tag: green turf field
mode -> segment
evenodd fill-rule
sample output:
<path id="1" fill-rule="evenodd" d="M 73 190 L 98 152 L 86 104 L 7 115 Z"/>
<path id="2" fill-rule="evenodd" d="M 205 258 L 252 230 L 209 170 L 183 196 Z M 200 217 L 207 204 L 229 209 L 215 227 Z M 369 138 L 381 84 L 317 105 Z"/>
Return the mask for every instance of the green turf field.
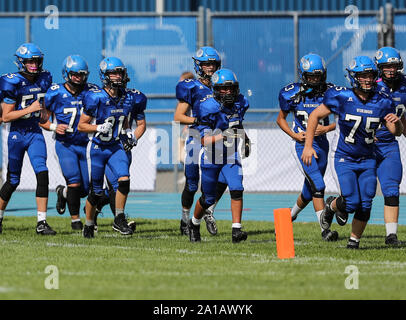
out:
<path id="1" fill-rule="evenodd" d="M 0 237 L 1 248 L 0 299 L 132 299 L 177 300 L 188 299 L 197 300 L 216 299 L 406 299 L 406 247 L 387 248 L 384 243 L 384 226 L 368 225 L 359 251 L 352 251 L 345 248 L 350 229 L 350 225 L 340 228 L 335 223 L 332 227 L 340 232 L 340 241 L 333 243 L 321 242 L 319 226 L 314 223 L 294 223 L 294 231 L 296 258 L 280 261 L 276 254 L 275 236 L 272 222 L 244 221 L 244 228 L 250 235 L 245 243 L 231 244 L 230 221 L 218 220 L 219 234 L 214 237 L 209 235 L 202 222 L 202 243 L 193 244 L 184 236 L 180 236 L 178 229 L 178 220 L 137 219 L 137 231 L 131 238 L 124 237 L 111 230 L 112 218 L 99 218 L 99 231 L 94 239 L 84 239 L 81 234 L 71 231 L 69 218 L 63 217 L 49 217 L 48 222 L 59 233 L 52 237 L 39 236 L 35 234 L 36 217 L 23 217 L 5 216 L 4 229 Z M 359 269 L 358 289 L 346 289 L 345 282 L 348 275 L 345 271 L 348 265 L 354 265 Z M 45 273 L 45 268 L 50 265 L 56 266 L 59 274 L 58 282 L 50 282 L 48 277 L 57 275 Z M 399 226 L 399 239 L 406 239 L 406 226 Z M 45 289 L 47 283 L 58 284 L 59 289 Z M 353 277 L 350 283 L 355 284 Z"/>

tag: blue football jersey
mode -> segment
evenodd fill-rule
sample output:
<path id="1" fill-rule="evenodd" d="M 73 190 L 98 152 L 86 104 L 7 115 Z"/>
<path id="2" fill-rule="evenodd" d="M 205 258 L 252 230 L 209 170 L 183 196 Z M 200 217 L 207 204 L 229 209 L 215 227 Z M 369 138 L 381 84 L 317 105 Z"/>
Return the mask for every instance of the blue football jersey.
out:
<path id="1" fill-rule="evenodd" d="M 199 117 L 199 112 L 200 104 L 207 99 L 213 97 L 212 89 L 208 87 L 203 84 L 198 80 L 194 79 L 186 79 L 179 82 L 176 87 L 176 98 L 180 101 L 186 102 L 192 107 L 191 110 L 192 116 L 196 118 Z M 196 126 L 192 125 L 191 127 L 193 128 Z"/>
<path id="2" fill-rule="evenodd" d="M 80 145 L 85 144 L 89 141 L 87 133 L 79 132 L 77 128 L 82 111 L 83 103 L 83 99 L 87 92 L 92 88 L 99 89 L 95 84 L 86 84 L 83 90 L 76 96 L 72 95 L 66 88 L 64 84 L 53 84 L 48 90 L 44 98 L 45 107 L 49 110 L 54 113 L 57 124 L 64 124 L 68 125 L 64 135 L 56 134 L 56 140 L 71 144 Z"/>
<path id="3" fill-rule="evenodd" d="M 137 90 L 133 89 L 126 89 L 127 92 L 133 96 L 133 106 L 131 109 L 129 117 L 129 127 L 131 128 L 134 121 L 143 120 L 145 119 L 145 111 L 147 103 L 147 97 L 141 92 Z"/>
<path id="4" fill-rule="evenodd" d="M 129 116 L 135 102 L 134 96 L 130 90 L 121 90 L 119 97 L 113 98 L 103 89 L 99 89 L 91 88 L 86 94 L 83 100 L 83 112 L 87 115 L 93 117 L 94 123 L 98 125 L 107 122 L 111 122 L 113 126 L 110 131 L 104 134 L 97 132 L 93 133 L 91 138 L 94 143 L 107 146 L 121 143 L 119 136 L 126 118 Z"/>
<path id="5" fill-rule="evenodd" d="M 323 102 L 324 94 L 320 94 L 316 95 L 308 94 L 304 96 L 304 99 L 300 99 L 300 101 L 295 101 L 295 95 L 299 92 L 301 85 L 300 83 L 293 83 L 286 86 L 280 90 L 279 97 L 279 104 L 281 110 L 288 113 L 293 111 L 294 115 L 293 130 L 296 133 L 306 131 L 307 127 L 307 122 L 310 114 L 314 110 Z M 325 126 L 329 125 L 329 118 L 321 119 L 320 124 Z M 328 89 L 334 86 L 328 82 L 327 87 Z M 319 138 L 315 136 L 316 140 Z"/>
<path id="6" fill-rule="evenodd" d="M 386 93 L 391 96 L 394 103 L 395 108 L 392 112 L 401 118 L 405 112 L 406 100 L 406 79 L 403 75 L 400 84 L 396 91 L 392 91 L 382 80 L 378 81 L 378 90 Z M 378 144 L 381 142 L 388 143 L 396 140 L 395 136 L 389 132 L 386 126 L 382 126 L 376 131 L 376 136 L 378 140 L 376 143 Z"/>
<path id="7" fill-rule="evenodd" d="M 12 73 L 6 74 L 0 77 L 0 90 L 2 93 L 2 102 L 9 104 L 15 104 L 15 110 L 21 110 L 29 106 L 35 101 L 44 97 L 48 89 L 52 83 L 52 75 L 44 69 L 38 76 L 34 83 L 31 82 L 19 73 Z M 22 129 L 32 127 L 37 127 L 40 119 L 40 111 L 31 113 L 24 116 L 17 120 L 11 122 L 10 130 L 17 129 Z"/>
<path id="8" fill-rule="evenodd" d="M 216 129 L 223 131 L 230 128 L 242 128 L 242 124 L 246 112 L 249 107 L 249 103 L 246 97 L 240 94 L 237 101 L 231 109 L 224 107 L 212 97 L 204 101 L 200 106 L 200 115 L 199 120 L 204 124 L 197 126 L 202 138 L 210 131 L 215 133 Z M 212 152 L 218 154 L 228 154 L 228 158 L 238 159 L 237 149 L 238 143 L 236 140 L 235 143 L 229 147 L 227 147 L 224 143 L 218 144 L 217 142 L 215 146 L 217 149 L 220 145 L 223 151 L 218 152 Z M 234 152 L 230 152 L 227 148 L 234 148 Z M 212 161 L 214 161 L 214 153 L 213 155 Z M 206 151 L 209 148 L 205 147 Z"/>
<path id="9" fill-rule="evenodd" d="M 335 115 L 337 126 L 334 140 L 331 145 L 336 157 L 342 157 L 350 159 L 371 158 L 373 155 L 374 137 L 379 126 L 384 122 L 384 118 L 387 114 L 392 112 L 394 107 L 393 103 L 389 96 L 383 92 L 376 91 L 372 97 L 366 102 L 362 102 L 354 92 L 350 89 L 342 87 L 334 87 L 326 91 L 323 102 Z"/>

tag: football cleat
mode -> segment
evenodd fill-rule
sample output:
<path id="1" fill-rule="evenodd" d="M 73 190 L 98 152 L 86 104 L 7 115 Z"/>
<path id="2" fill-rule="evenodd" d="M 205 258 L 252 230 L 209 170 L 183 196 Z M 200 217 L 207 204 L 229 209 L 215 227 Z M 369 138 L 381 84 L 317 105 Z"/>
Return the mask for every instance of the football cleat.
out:
<path id="1" fill-rule="evenodd" d="M 71 226 L 72 230 L 82 230 L 83 228 L 83 223 L 80 221 L 74 221 L 76 222 L 71 222 Z"/>
<path id="2" fill-rule="evenodd" d="M 1 218 L 0 221 L 0 235 L 2 232 L 2 224 L 3 218 Z"/>
<path id="3" fill-rule="evenodd" d="M 37 223 L 36 232 L 37 234 L 46 235 L 54 235 L 57 233 L 47 224 L 46 220 L 44 220 Z"/>
<path id="4" fill-rule="evenodd" d="M 66 209 L 66 205 L 67 201 L 66 198 L 63 197 L 63 191 L 65 187 L 66 186 L 60 185 L 59 184 L 56 188 L 57 197 L 56 208 L 57 211 L 60 215 L 64 214 L 64 213 Z"/>
<path id="5" fill-rule="evenodd" d="M 187 222 L 186 224 L 182 219 L 180 222 L 180 231 L 181 235 L 184 235 L 189 236 L 189 230 Z"/>
<path id="6" fill-rule="evenodd" d="M 358 242 L 354 240 L 350 239 L 349 240 L 347 244 L 347 248 L 350 249 L 359 249 L 359 240 Z"/>
<path id="7" fill-rule="evenodd" d="M 130 221 L 129 223 L 128 221 L 128 226 L 132 229 L 133 233 L 135 232 L 136 228 L 136 222 L 134 221 Z"/>
<path id="8" fill-rule="evenodd" d="M 338 239 L 338 232 L 336 231 L 332 231 L 329 229 L 325 230 L 323 230 L 321 234 L 323 240 L 326 241 L 337 241 Z"/>
<path id="9" fill-rule="evenodd" d="M 400 241 L 398 239 L 396 234 L 392 233 L 385 237 L 385 244 L 388 245 L 395 246 L 400 245 Z"/>
<path id="10" fill-rule="evenodd" d="M 83 230 L 83 236 L 86 238 L 94 238 L 94 225 L 89 226 L 85 224 Z"/>
<path id="11" fill-rule="evenodd" d="M 133 234 L 133 230 L 129 227 L 126 219 L 124 214 L 117 214 L 119 215 L 115 216 L 113 226 L 113 230 L 120 232 L 123 235 L 131 235 Z"/>
<path id="12" fill-rule="evenodd" d="M 232 228 L 232 243 L 237 243 L 246 240 L 248 235 L 246 235 L 248 234 L 240 229 L 242 228 Z"/>
<path id="13" fill-rule="evenodd" d="M 190 219 L 188 224 L 189 234 L 189 238 L 191 242 L 200 242 L 201 240 L 200 229 L 200 225 L 195 225 L 192 223 L 192 219 Z"/>
<path id="14" fill-rule="evenodd" d="M 323 230 L 327 230 L 330 229 L 331 224 L 335 213 L 331 208 L 330 206 L 335 197 L 331 196 L 327 198 L 325 206 L 320 215 L 320 225 Z"/>
<path id="15" fill-rule="evenodd" d="M 205 215 L 203 217 L 206 223 L 206 227 L 209 233 L 214 236 L 215 235 L 217 234 L 217 227 L 215 219 L 212 212 L 206 211 Z"/>

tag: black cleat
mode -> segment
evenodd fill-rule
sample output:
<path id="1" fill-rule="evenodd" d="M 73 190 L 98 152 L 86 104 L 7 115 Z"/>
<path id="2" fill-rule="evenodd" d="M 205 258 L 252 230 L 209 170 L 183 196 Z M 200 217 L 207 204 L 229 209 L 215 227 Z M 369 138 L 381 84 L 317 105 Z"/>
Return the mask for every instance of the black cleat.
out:
<path id="1" fill-rule="evenodd" d="M 83 236 L 86 238 L 94 238 L 94 225 L 89 226 L 85 224 L 83 230 Z"/>
<path id="2" fill-rule="evenodd" d="M 189 238 L 191 242 L 201 242 L 200 229 L 200 225 L 197 225 L 197 226 L 192 223 L 192 219 L 190 219 L 188 224 L 189 234 Z"/>
<path id="3" fill-rule="evenodd" d="M 338 232 L 336 231 L 332 231 L 328 229 L 329 230 L 323 230 L 321 234 L 323 240 L 326 241 L 337 241 L 338 239 Z"/>
<path id="4" fill-rule="evenodd" d="M 74 221 L 76 222 L 71 222 L 71 226 L 72 230 L 82 230 L 83 228 L 83 223 L 80 221 Z"/>
<path id="5" fill-rule="evenodd" d="M 335 213 L 330 207 L 331 204 L 335 197 L 331 196 L 327 198 L 325 206 L 320 215 L 320 224 L 322 229 L 325 230 L 329 230 Z"/>
<path id="6" fill-rule="evenodd" d="M 0 234 L 2 234 L 2 224 L 3 218 L 1 218 L 0 221 Z"/>
<path id="7" fill-rule="evenodd" d="M 63 196 L 63 191 L 65 187 L 66 186 L 60 185 L 59 184 L 56 188 L 57 197 L 56 208 L 57 212 L 61 215 L 65 213 L 67 200 Z"/>
<path id="8" fill-rule="evenodd" d="M 180 222 L 180 231 L 181 235 L 184 235 L 189 236 L 189 230 L 187 222 L 186 224 L 182 219 Z"/>
<path id="9" fill-rule="evenodd" d="M 136 228 L 136 222 L 134 221 L 130 221 L 129 223 L 128 221 L 128 226 L 132 229 L 133 233 L 135 232 Z"/>
<path id="10" fill-rule="evenodd" d="M 246 235 L 248 234 L 240 229 L 242 228 L 232 228 L 232 243 L 237 243 L 246 240 L 248 235 Z"/>
<path id="11" fill-rule="evenodd" d="M 358 242 L 351 239 L 350 238 L 347 244 L 347 249 L 359 249 L 359 240 Z"/>
<path id="12" fill-rule="evenodd" d="M 396 234 L 392 233 L 385 237 L 385 244 L 388 245 L 392 246 L 396 246 L 400 245 L 400 241 L 398 239 Z"/>
<path id="13" fill-rule="evenodd" d="M 56 235 L 56 232 L 49 226 L 45 220 L 44 220 L 37 223 L 36 232 L 37 234 L 46 235 Z"/>
<path id="14" fill-rule="evenodd" d="M 214 236 L 215 235 L 217 234 L 217 227 L 215 219 L 213 215 L 213 213 L 206 211 L 205 215 L 203 217 L 206 223 L 206 227 L 209 233 Z"/>
<path id="15" fill-rule="evenodd" d="M 348 213 L 344 212 L 345 213 L 338 211 L 334 213 L 336 214 L 335 215 L 337 223 L 341 226 L 343 226 L 347 223 L 348 219 Z"/>
<path id="16" fill-rule="evenodd" d="M 131 235 L 133 234 L 133 230 L 129 227 L 126 219 L 124 214 L 120 214 L 114 217 L 113 230 L 120 232 L 123 235 Z"/>

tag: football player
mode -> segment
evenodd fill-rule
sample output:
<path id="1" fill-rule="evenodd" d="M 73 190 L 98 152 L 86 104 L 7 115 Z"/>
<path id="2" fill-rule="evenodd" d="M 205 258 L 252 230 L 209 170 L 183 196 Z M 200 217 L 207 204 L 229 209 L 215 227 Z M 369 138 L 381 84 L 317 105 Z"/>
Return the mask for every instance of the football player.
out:
<path id="1" fill-rule="evenodd" d="M 73 230 L 82 230 L 83 224 L 80 219 L 79 213 L 80 205 L 80 199 L 88 194 L 89 188 L 89 180 L 86 150 L 89 139 L 87 134 L 77 130 L 77 126 L 81 115 L 83 105 L 82 100 L 91 87 L 98 89 L 96 85 L 87 83 L 89 73 L 87 62 L 79 55 L 70 55 L 63 60 L 62 73 L 65 83 L 57 84 L 53 84 L 48 90 L 45 96 L 44 103 L 49 116 L 53 115 L 53 124 L 49 120 L 41 127 L 55 132 L 55 148 L 63 175 L 66 181 L 67 189 L 65 186 L 59 185 L 56 190 L 58 198 L 56 208 L 58 213 L 63 214 L 67 203 L 71 217 L 71 226 Z M 66 197 L 62 194 L 66 191 Z"/>
<path id="2" fill-rule="evenodd" d="M 7 179 L 0 191 L 0 234 L 2 229 L 2 223 L 4 212 L 10 199 L 20 182 L 24 156 L 26 151 L 37 178 L 36 194 L 37 212 L 37 222 L 36 233 L 43 235 L 55 235 L 56 233 L 48 224 L 46 220 L 49 188 L 48 169 L 46 165 L 47 153 L 45 140 L 39 123 L 45 121 L 46 111 L 42 110 L 42 101 L 45 94 L 52 82 L 52 77 L 50 73 L 43 69 L 43 60 L 44 56 L 39 47 L 32 43 L 24 43 L 17 50 L 15 54 L 16 58 L 15 62 L 18 68 L 18 73 L 9 73 L 0 77 L 0 90 L 2 94 L 2 116 L 4 122 L 10 122 L 10 131 L 8 137 L 8 156 Z"/>
<path id="3" fill-rule="evenodd" d="M 200 223 L 205 211 L 216 202 L 217 183 L 221 172 L 223 174 L 229 188 L 231 197 L 232 225 L 232 242 L 237 243 L 247 239 L 247 233 L 241 230 L 241 225 L 243 201 L 243 193 L 241 156 L 238 150 L 239 139 L 247 139 L 245 131 L 242 125 L 245 113 L 249 106 L 247 99 L 239 92 L 239 84 L 234 73 L 228 69 L 220 69 L 214 73 L 212 78 L 213 84 L 213 97 L 201 102 L 199 113 L 199 128 L 203 150 L 201 157 L 201 173 L 202 195 L 196 203 L 193 217 L 189 221 L 189 237 L 191 242 L 201 241 L 200 232 Z"/>
<path id="4" fill-rule="evenodd" d="M 280 111 L 277 119 L 277 123 L 282 130 L 293 139 L 292 152 L 305 179 L 302 191 L 291 211 L 292 221 L 296 219 L 299 213 L 307 206 L 310 201 L 313 201 L 313 206 L 317 216 L 317 219 L 320 223 L 320 215 L 324 207 L 324 198 L 325 184 L 323 179 L 327 166 L 329 143 L 325 133 L 335 129 L 335 123 L 329 123 L 329 118 L 327 117 L 321 120 L 316 130 L 316 137 L 313 143 L 313 147 L 316 151 L 318 156 L 317 160 L 312 162 L 311 166 L 304 165 L 301 160 L 301 156 L 303 151 L 308 119 L 310 114 L 322 103 L 325 91 L 334 86 L 326 82 L 327 74 L 324 59 L 316 54 L 307 54 L 300 59 L 299 67 L 300 83 L 293 83 L 286 86 L 280 90 L 279 97 Z M 322 239 L 326 241 L 335 241 L 339 238 L 337 231 L 333 231 L 321 228 Z M 292 129 L 288 126 L 287 117 L 291 111 L 294 115 L 294 125 Z"/>
<path id="5" fill-rule="evenodd" d="M 352 231 L 347 245 L 348 249 L 358 249 L 360 240 L 369 219 L 373 200 L 376 192 L 377 181 L 376 170 L 376 159 L 374 153 L 374 144 L 375 134 L 380 124 L 385 125 L 390 132 L 397 136 L 402 135 L 403 127 L 401 121 L 394 113 L 395 107 L 389 95 L 377 89 L 378 70 L 373 60 L 366 56 L 357 56 L 352 61 L 347 71 L 352 88 L 338 87 L 331 88 L 326 91 L 323 102 L 309 117 L 306 134 L 305 147 L 302 154 L 303 163 L 309 166 L 318 155 L 312 145 L 318 122 L 332 113 L 336 114 L 338 128 L 335 132 L 335 139 L 332 147 L 333 157 L 332 165 L 340 192 L 340 196 L 328 198 L 320 218 L 322 227 L 328 230 L 335 214 L 338 225 L 345 225 L 348 219 L 348 214 L 355 212 L 352 223 Z"/>
<path id="6" fill-rule="evenodd" d="M 198 79 L 186 79 L 178 83 L 176 87 L 176 95 L 178 102 L 174 116 L 174 120 L 189 126 L 189 135 L 186 141 L 185 173 L 186 181 L 181 199 L 182 207 L 182 217 L 180 223 L 180 230 L 181 234 L 188 235 L 188 223 L 190 216 L 190 211 L 193 204 L 194 196 L 198 188 L 199 180 L 199 155 L 201 148 L 199 132 L 196 129 L 198 125 L 198 113 L 201 102 L 212 96 L 212 88 L 211 77 L 221 66 L 221 61 L 218 53 L 213 47 L 203 47 L 198 50 L 193 58 L 194 62 L 194 68 L 197 75 Z M 208 212 L 204 216 L 208 232 L 213 235 L 217 234 L 217 226 L 213 215 Z"/>
<path id="7" fill-rule="evenodd" d="M 377 162 L 377 173 L 384 199 L 384 217 L 386 232 L 385 243 L 388 245 L 398 245 L 397 231 L 399 212 L 399 188 L 402 178 L 402 165 L 398 143 L 394 135 L 389 132 L 386 126 L 382 126 L 376 131 L 375 151 Z M 396 108 L 396 114 L 402 121 L 405 124 L 406 86 L 406 79 L 402 73 L 403 67 L 403 62 L 397 49 L 390 47 L 383 47 L 378 50 L 375 56 L 375 61 L 379 71 L 378 89 L 387 92 L 391 96 Z"/>
<path id="8" fill-rule="evenodd" d="M 90 191 L 86 201 L 86 221 L 83 231 L 84 238 L 94 238 L 94 221 L 96 205 L 104 193 L 103 184 L 106 165 L 110 168 L 118 178 L 118 186 L 115 199 L 115 215 L 113 229 L 124 235 L 132 235 L 133 231 L 128 225 L 124 212 L 125 205 L 130 188 L 129 163 L 128 157 L 120 140 L 120 135 L 125 134 L 128 138 L 130 144 L 135 144 L 135 140 L 129 127 L 128 120 L 134 101 L 133 93 L 125 90 L 128 80 L 126 68 L 121 60 L 115 57 L 107 57 L 101 61 L 99 74 L 103 85 L 102 89 L 91 88 L 83 100 L 83 112 L 80 118 L 78 126 L 79 131 L 93 134 L 88 149 L 90 174 Z"/>

